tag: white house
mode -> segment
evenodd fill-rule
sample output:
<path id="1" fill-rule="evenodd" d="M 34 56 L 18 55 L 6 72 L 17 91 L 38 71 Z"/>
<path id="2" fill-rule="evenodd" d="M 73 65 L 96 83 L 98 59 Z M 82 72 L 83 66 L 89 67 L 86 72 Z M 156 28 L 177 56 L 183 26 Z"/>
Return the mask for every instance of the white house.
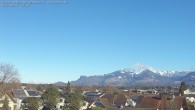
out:
<path id="1" fill-rule="evenodd" d="M 186 100 L 189 102 L 195 102 L 195 98 L 193 97 L 186 97 Z"/>
<path id="2" fill-rule="evenodd" d="M 0 101 L 3 102 L 5 100 L 5 96 L 6 97 L 9 103 L 8 105 L 9 105 L 10 110 L 15 110 L 15 109 L 17 105 L 16 101 L 12 99 L 9 95 L 6 94 L 0 97 Z M 3 107 L 3 103 L 0 103 L 0 108 Z"/>
<path id="3" fill-rule="evenodd" d="M 187 88 L 184 92 L 184 94 L 189 94 L 190 92 L 189 88 L 188 90 Z"/>
<path id="4" fill-rule="evenodd" d="M 14 96 L 12 96 L 14 100 L 15 100 L 17 104 L 16 108 L 17 110 L 21 109 L 22 102 L 25 98 L 32 97 L 42 97 L 34 90 L 29 90 L 19 89 L 15 89 L 11 91 L 13 95 Z"/>
<path id="5" fill-rule="evenodd" d="M 130 106 L 131 107 L 135 107 L 136 106 L 136 102 L 131 99 L 127 99 L 127 102 L 125 104 L 126 107 Z"/>
<path id="6" fill-rule="evenodd" d="M 87 110 L 87 108 L 89 104 L 89 103 L 85 101 L 81 102 L 83 103 L 83 106 L 78 110 Z"/>
<path id="7" fill-rule="evenodd" d="M 65 99 L 63 98 L 58 99 L 60 100 L 58 104 L 57 102 L 56 108 L 59 110 L 62 110 L 64 106 Z"/>

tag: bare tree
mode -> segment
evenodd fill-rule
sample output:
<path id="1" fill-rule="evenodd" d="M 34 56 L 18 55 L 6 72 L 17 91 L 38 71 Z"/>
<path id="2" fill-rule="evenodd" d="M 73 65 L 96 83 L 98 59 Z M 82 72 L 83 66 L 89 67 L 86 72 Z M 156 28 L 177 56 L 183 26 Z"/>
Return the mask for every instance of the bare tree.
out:
<path id="1" fill-rule="evenodd" d="M 11 84 L 15 83 L 19 81 L 19 77 L 18 70 L 14 67 L 15 66 L 11 64 L 1 63 L 0 66 L 0 84 L 2 87 L 2 92 L 6 93 L 4 92 L 6 92 L 5 87 L 6 89 L 6 84 Z"/>
<path id="2" fill-rule="evenodd" d="M 10 83 L 18 80 L 19 77 L 17 76 L 19 76 L 18 71 L 14 66 L 15 65 L 9 64 L 2 64 L 4 63 L 0 64 L 0 81 L 2 84 L 6 83 Z"/>

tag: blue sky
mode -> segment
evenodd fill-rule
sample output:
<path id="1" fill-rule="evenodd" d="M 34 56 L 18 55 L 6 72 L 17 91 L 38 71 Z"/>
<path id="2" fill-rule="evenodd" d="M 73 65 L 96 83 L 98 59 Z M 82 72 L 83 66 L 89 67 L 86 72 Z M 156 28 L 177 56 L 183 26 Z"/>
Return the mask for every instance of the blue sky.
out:
<path id="1" fill-rule="evenodd" d="M 195 65 L 194 57 L 195 53 L 194 49 L 195 47 L 195 0 L 189 0 L 187 1 L 181 0 L 101 0 L 67 0 L 67 4 L 50 5 L 48 4 L 35 4 L 28 7 L 0 7 L 0 62 L 11 63 L 15 65 L 19 70 L 22 82 L 48 82 L 63 81 L 65 82 L 78 79 L 82 75 L 101 75 L 107 73 L 109 73 L 122 68 L 135 68 L 133 65 L 138 63 L 151 66 L 154 68 L 161 70 L 175 70 L 179 71 L 191 69 L 194 69 Z"/>

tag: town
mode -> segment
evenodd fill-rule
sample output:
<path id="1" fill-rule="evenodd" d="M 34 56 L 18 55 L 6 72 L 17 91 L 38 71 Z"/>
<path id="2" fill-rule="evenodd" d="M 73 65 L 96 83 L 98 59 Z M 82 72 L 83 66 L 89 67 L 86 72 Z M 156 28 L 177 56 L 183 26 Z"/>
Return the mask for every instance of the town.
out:
<path id="1" fill-rule="evenodd" d="M 52 84 L 20 84 L 16 83 L 10 84 L 3 84 L 7 87 L 4 95 L 1 91 L 0 104 L 1 110 L 194 110 L 195 102 L 195 86 L 193 85 L 189 86 L 184 82 L 181 83 L 180 87 L 149 87 L 151 86 L 145 87 L 122 87 L 104 86 L 98 87 L 100 86 L 73 86 L 68 82 L 66 86 L 59 86 Z"/>

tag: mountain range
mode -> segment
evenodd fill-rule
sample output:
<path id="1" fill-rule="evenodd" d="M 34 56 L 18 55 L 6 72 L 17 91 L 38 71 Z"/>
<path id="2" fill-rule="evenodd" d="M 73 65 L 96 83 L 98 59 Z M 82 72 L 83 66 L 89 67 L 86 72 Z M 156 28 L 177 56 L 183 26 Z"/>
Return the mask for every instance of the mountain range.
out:
<path id="1" fill-rule="evenodd" d="M 76 85 L 84 86 L 85 85 L 92 86 L 96 85 L 97 86 L 107 85 L 118 86 L 133 86 L 137 85 L 144 86 L 163 86 L 178 85 L 182 82 L 180 81 L 184 81 L 190 84 L 195 84 L 195 72 L 193 71 L 179 71 L 181 72 L 175 71 L 157 71 L 153 69 L 146 69 L 134 70 L 127 68 L 128 69 L 123 69 L 107 74 L 102 75 L 86 76 L 80 76 L 80 78 L 79 79 L 75 81 L 71 81 L 71 84 Z"/>

